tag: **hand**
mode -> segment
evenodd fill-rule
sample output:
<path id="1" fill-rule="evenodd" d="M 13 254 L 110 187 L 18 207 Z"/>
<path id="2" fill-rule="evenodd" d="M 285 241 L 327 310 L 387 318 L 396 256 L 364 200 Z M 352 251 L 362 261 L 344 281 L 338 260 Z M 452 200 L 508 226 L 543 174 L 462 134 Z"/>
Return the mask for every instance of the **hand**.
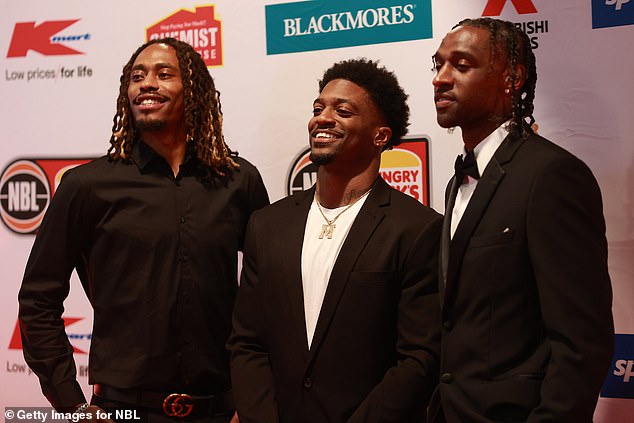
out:
<path id="1" fill-rule="evenodd" d="M 236 411 L 231 419 L 229 423 L 239 423 L 239 418 L 237 412 L 238 411 Z"/>

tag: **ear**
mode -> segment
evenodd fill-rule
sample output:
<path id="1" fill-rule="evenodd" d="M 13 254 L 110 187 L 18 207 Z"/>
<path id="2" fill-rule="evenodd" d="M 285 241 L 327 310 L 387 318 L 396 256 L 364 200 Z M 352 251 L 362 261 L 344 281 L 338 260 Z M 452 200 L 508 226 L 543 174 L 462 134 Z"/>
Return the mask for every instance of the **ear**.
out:
<path id="1" fill-rule="evenodd" d="M 522 87 L 525 81 L 526 77 L 526 70 L 524 65 L 520 64 L 519 64 L 517 65 L 516 66 L 516 71 L 515 69 L 516 77 L 514 83 L 514 87 L 516 92 L 520 90 Z"/>
<path id="2" fill-rule="evenodd" d="M 512 86 L 514 92 L 518 92 L 522 87 L 525 81 L 526 75 L 526 71 L 525 66 L 521 64 L 517 64 L 515 68 L 515 80 L 512 80 L 510 71 L 508 68 L 504 73 L 505 87 L 505 91 L 508 95 Z"/>
<path id="3" fill-rule="evenodd" d="M 382 126 L 377 128 L 373 142 L 375 146 L 381 150 L 383 150 L 391 138 L 392 134 L 392 129 L 386 126 Z"/>

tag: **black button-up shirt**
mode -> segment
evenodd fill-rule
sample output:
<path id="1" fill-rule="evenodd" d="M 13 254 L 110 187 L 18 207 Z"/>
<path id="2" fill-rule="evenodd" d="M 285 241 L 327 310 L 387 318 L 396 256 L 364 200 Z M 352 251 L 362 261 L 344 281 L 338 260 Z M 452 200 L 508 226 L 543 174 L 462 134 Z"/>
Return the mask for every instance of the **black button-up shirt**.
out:
<path id="1" fill-rule="evenodd" d="M 94 311 L 94 324 L 89 360 L 89 382 L 104 384 L 123 389 L 139 389 L 163 392 L 179 391 L 196 394 L 223 392 L 230 388 L 228 361 L 225 345 L 230 332 L 231 314 L 237 287 L 237 251 L 241 250 L 247 222 L 251 213 L 269 202 L 262 179 L 255 167 L 243 159 L 237 158 L 240 168 L 223 177 L 211 176 L 190 151 L 176 178 L 165 160 L 144 143 L 136 142 L 130 162 L 114 162 L 104 157 L 67 172 L 53 199 L 37 236 L 28 262 L 19 296 L 20 308 L 19 314 L 25 359 L 39 378 L 44 393 L 56 408 L 68 407 L 83 401 L 83 395 L 76 379 L 73 349 L 66 336 L 62 319 L 63 303 L 68 294 L 70 274 L 75 268 Z"/>

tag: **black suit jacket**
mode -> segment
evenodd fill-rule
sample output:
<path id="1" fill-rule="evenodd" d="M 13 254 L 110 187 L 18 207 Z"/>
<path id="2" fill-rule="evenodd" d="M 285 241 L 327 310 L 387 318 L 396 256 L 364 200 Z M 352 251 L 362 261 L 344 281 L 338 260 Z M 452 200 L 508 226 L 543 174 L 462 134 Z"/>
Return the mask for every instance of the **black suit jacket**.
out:
<path id="1" fill-rule="evenodd" d="M 506 138 L 484 171 L 452 239 L 449 233 L 449 223 L 457 186 L 453 178 L 448 187 L 446 213 L 441 244 L 442 355 L 440 384 L 430 407 L 430 421 L 437 422 L 449 422 L 555 422 L 586 423 L 591 421 L 600 388 L 609 366 L 613 349 L 613 327 L 611 311 L 611 286 L 607 268 L 607 247 L 599 186 L 587 166 L 565 150 L 536 134 L 525 140 Z"/>
<path id="2" fill-rule="evenodd" d="M 333 268 L 310 349 L 307 341 L 302 290 L 301 257 L 305 225 L 315 189 L 288 197 L 254 214 L 248 226 L 242 277 L 234 312 L 234 332 L 229 342 L 235 399 L 241 423 L 267 423 L 410 422 L 423 421 L 428 400 L 437 382 L 439 335 L 439 305 L 437 293 L 438 245 L 442 220 L 440 215 L 409 197 L 391 188 L 379 178 L 355 220 Z"/>

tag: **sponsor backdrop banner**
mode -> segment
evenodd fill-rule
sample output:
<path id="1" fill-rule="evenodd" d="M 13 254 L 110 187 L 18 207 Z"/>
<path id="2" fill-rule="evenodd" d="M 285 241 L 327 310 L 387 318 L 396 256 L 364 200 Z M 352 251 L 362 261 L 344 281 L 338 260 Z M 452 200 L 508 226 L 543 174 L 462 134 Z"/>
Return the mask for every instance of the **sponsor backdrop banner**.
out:
<path id="1" fill-rule="evenodd" d="M 540 133 L 568 149 L 588 163 L 602 187 L 609 245 L 609 263 L 614 291 L 614 311 L 617 334 L 616 353 L 599 400 L 595 421 L 602 423 L 629 423 L 634 412 L 634 179 L 634 101 L 634 56 L 629 52 L 634 34 L 634 0 L 601 0 L 565 2 L 542 0 L 371 0 L 248 1 L 116 1 L 98 3 L 70 0 L 62 2 L 0 0 L 0 134 L 0 258 L 2 262 L 0 308 L 0 408 L 47 406 L 36 378 L 24 363 L 17 323 L 17 294 L 34 235 L 64 170 L 106 153 L 122 67 L 139 45 L 151 38 L 171 36 L 190 42 L 205 60 L 221 94 L 227 143 L 259 168 L 273 201 L 314 183 L 314 168 L 306 157 L 308 121 L 322 72 L 335 61 L 362 56 L 377 60 L 395 72 L 409 96 L 411 123 L 407 142 L 382 157 L 381 175 L 397 188 L 443 213 L 443 194 L 455 157 L 462 148 L 459 130 L 451 134 L 437 126 L 432 96 L 431 58 L 445 33 L 463 17 L 494 16 L 513 21 L 528 33 L 537 56 L 538 74 L 535 115 Z M 78 367 L 78 377 L 88 396 L 87 370 L 93 315 L 78 281 L 74 278 L 64 317 Z"/>

